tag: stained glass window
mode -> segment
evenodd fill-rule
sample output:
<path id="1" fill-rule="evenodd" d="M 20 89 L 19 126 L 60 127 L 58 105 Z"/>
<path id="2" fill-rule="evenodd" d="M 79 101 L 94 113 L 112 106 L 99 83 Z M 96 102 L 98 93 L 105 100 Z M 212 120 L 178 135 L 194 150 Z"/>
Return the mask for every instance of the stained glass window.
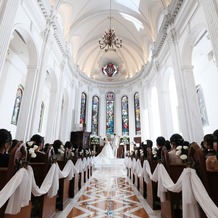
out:
<path id="1" fill-rule="evenodd" d="M 208 126 L 209 124 L 208 118 L 206 105 L 205 102 L 203 90 L 201 86 L 202 85 L 198 85 L 196 86 L 197 96 L 199 104 L 200 111 L 202 123 L 203 126 Z"/>
<path id="2" fill-rule="evenodd" d="M 40 118 L 39 123 L 38 133 L 39 132 L 43 131 L 42 130 L 42 127 L 44 114 L 44 110 L 45 106 L 43 101 L 41 104 Z"/>
<path id="3" fill-rule="evenodd" d="M 127 96 L 123 96 L 121 100 L 121 105 L 122 121 L 122 135 L 129 135 L 129 120 L 128 105 L 128 98 Z"/>
<path id="4" fill-rule="evenodd" d="M 85 93 L 83 92 L 82 91 L 81 98 L 81 102 L 80 117 L 80 125 L 81 123 L 84 128 L 85 122 L 86 108 L 86 101 L 87 97 Z"/>
<path id="5" fill-rule="evenodd" d="M 135 114 L 135 125 L 136 135 L 140 135 L 141 133 L 141 129 L 140 114 L 140 107 L 139 98 L 139 94 L 137 91 L 134 96 L 134 100 Z"/>
<path id="6" fill-rule="evenodd" d="M 111 135 L 114 134 L 114 104 L 115 94 L 112 92 L 108 92 L 106 95 L 106 133 L 107 135 Z"/>
<path id="7" fill-rule="evenodd" d="M 98 135 L 98 131 L 99 115 L 99 98 L 97 96 L 93 96 L 92 101 L 92 120 L 91 133 L 94 135 Z"/>
<path id="8" fill-rule="evenodd" d="M 11 120 L 11 124 L 17 125 L 18 118 L 21 104 L 22 99 L 23 95 L 23 86 L 19 85 L 16 93 L 16 97 L 15 99 L 13 111 Z"/>

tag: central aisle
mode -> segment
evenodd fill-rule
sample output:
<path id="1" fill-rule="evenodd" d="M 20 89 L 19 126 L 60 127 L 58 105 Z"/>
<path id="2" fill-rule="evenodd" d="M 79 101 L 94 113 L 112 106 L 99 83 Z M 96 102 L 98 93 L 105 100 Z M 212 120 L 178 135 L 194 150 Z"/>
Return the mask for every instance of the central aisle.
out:
<path id="1" fill-rule="evenodd" d="M 158 218 L 155 212 L 149 207 L 147 203 L 139 193 L 137 189 L 133 186 L 129 180 L 126 175 L 126 170 L 124 164 L 124 159 L 114 159 L 112 164 L 109 166 L 99 166 L 94 170 L 93 175 L 87 183 L 74 198 L 70 202 L 63 212 L 56 215 L 57 218 L 66 218 L 64 217 L 73 218 L 92 217 L 101 218 L 105 217 L 126 218 L 130 217 L 139 218 L 137 217 L 144 218 L 148 217 L 153 218 Z"/>

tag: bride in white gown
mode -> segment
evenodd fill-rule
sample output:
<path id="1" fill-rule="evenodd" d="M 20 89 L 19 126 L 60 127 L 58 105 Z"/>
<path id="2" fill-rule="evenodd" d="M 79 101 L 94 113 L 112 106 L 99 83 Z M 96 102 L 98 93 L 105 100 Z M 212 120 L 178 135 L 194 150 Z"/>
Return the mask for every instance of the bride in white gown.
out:
<path id="1" fill-rule="evenodd" d="M 96 156 L 95 164 L 99 165 L 106 164 L 110 164 L 112 159 L 114 159 L 114 153 L 110 144 L 109 141 L 106 140 L 105 144 L 102 150 L 98 155 L 99 156 Z"/>

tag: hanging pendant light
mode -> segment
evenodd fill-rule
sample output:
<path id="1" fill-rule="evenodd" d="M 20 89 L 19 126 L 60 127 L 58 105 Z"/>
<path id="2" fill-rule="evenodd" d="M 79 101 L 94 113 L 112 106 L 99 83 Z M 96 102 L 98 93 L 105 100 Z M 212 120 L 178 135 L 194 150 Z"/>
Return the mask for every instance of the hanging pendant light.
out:
<path id="1" fill-rule="evenodd" d="M 105 32 L 102 38 L 100 39 L 99 40 L 100 49 L 104 49 L 106 51 L 104 52 L 111 51 L 115 51 L 116 53 L 116 48 L 121 48 L 122 46 L 122 41 L 121 37 L 120 40 L 116 35 L 114 28 L 111 28 L 111 0 L 110 1 L 110 18 L 109 16 L 110 22 L 110 27 L 107 31 L 106 29 Z"/>

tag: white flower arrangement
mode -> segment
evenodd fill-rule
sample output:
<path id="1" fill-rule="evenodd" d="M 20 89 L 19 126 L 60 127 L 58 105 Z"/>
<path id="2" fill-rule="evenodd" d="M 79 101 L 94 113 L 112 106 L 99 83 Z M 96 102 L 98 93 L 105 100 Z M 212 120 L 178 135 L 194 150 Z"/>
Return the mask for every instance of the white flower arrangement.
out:
<path id="1" fill-rule="evenodd" d="M 125 154 L 127 157 L 130 156 L 130 152 L 128 151 L 127 150 Z"/>
<path id="2" fill-rule="evenodd" d="M 91 151 L 91 154 L 94 155 L 96 154 L 96 151 L 92 150 L 94 151 Z"/>
<path id="3" fill-rule="evenodd" d="M 65 149 L 63 145 L 61 145 L 59 149 L 58 150 L 58 151 L 60 154 L 64 154 L 65 150 Z"/>
<path id="4" fill-rule="evenodd" d="M 34 144 L 36 142 L 32 141 L 30 141 L 26 143 L 27 145 L 27 160 L 31 158 L 35 158 L 37 156 L 35 152 L 38 148 L 38 146 Z"/>
<path id="5" fill-rule="evenodd" d="M 144 156 L 144 152 L 143 149 L 138 150 L 140 151 L 140 156 Z"/>
<path id="6" fill-rule="evenodd" d="M 79 153 L 80 156 L 82 156 L 84 152 L 82 149 Z"/>
<path id="7" fill-rule="evenodd" d="M 152 153 L 154 158 L 157 158 L 157 154 L 158 148 L 157 147 L 153 147 L 152 149 Z"/>
<path id="8" fill-rule="evenodd" d="M 187 160 L 188 156 L 182 152 L 182 149 L 186 151 L 185 153 L 187 153 L 188 147 L 189 146 L 185 146 L 179 145 L 181 146 L 177 146 L 176 149 L 176 155 L 181 157 L 179 158 L 183 161 Z"/>

